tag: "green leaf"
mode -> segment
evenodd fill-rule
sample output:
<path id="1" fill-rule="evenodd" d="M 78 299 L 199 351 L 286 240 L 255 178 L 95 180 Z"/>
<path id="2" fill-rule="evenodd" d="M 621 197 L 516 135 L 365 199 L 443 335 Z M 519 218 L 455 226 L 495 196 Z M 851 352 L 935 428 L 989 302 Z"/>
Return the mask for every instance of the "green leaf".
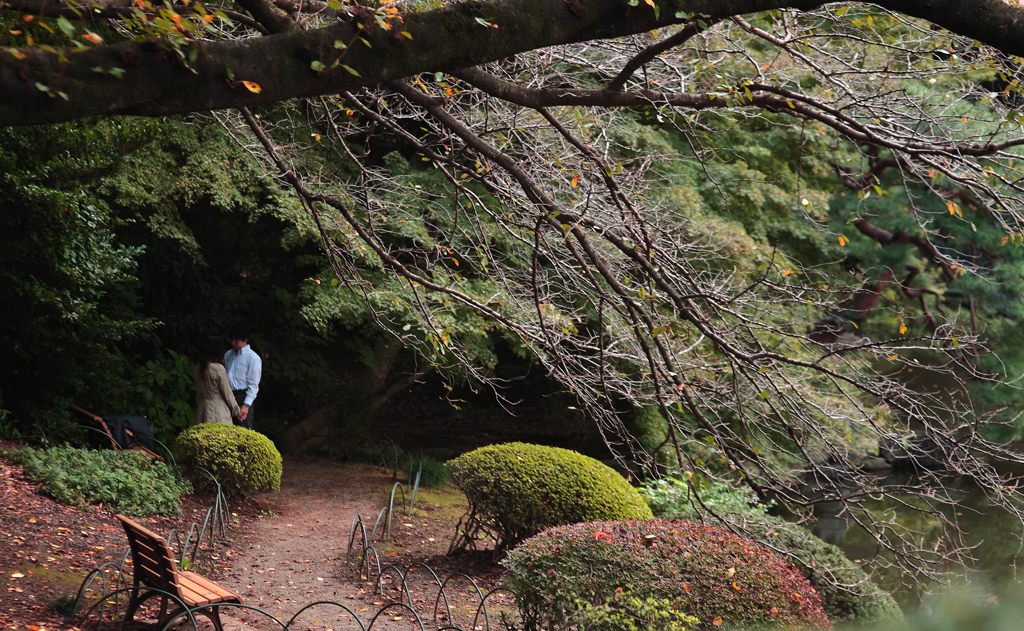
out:
<path id="1" fill-rule="evenodd" d="M 344 64 L 342 64 L 342 68 L 343 68 L 348 72 L 353 75 L 357 77 L 361 77 L 361 76 L 357 71 L 350 67 Z"/>
<path id="2" fill-rule="evenodd" d="M 684 11 L 680 11 L 675 13 L 675 17 L 678 19 L 686 20 L 690 17 L 688 13 Z"/>
<path id="3" fill-rule="evenodd" d="M 325 64 L 317 60 L 310 63 L 311 69 L 318 73 L 324 71 L 326 68 Z"/>
<path id="4" fill-rule="evenodd" d="M 334 45 L 335 48 L 339 49 L 343 49 L 347 48 L 346 44 L 341 40 L 335 40 Z"/>
<path id="5" fill-rule="evenodd" d="M 435 72 L 434 78 L 436 82 L 440 82 L 444 79 L 444 74 L 441 72 Z"/>
<path id="6" fill-rule="evenodd" d="M 63 16 L 59 16 L 57 22 L 58 26 L 63 33 L 68 37 L 74 37 L 75 32 L 75 28 L 73 24 Z"/>
<path id="7" fill-rule="evenodd" d="M 653 329 L 652 328 L 651 335 L 652 337 L 656 337 L 664 333 L 667 329 L 668 328 L 664 326 L 660 326 Z"/>
<path id="8" fill-rule="evenodd" d="M 764 390 L 760 393 L 759 397 L 762 399 L 766 399 L 770 396 L 770 392 L 768 390 Z"/>
<path id="9" fill-rule="evenodd" d="M 336 11 L 340 9 L 342 7 L 342 3 L 338 0 L 329 0 L 328 3 L 329 8 Z"/>
<path id="10" fill-rule="evenodd" d="M 849 8 L 848 6 L 841 8 L 834 13 L 834 16 L 839 17 L 843 16 L 844 15 L 848 12 Z"/>

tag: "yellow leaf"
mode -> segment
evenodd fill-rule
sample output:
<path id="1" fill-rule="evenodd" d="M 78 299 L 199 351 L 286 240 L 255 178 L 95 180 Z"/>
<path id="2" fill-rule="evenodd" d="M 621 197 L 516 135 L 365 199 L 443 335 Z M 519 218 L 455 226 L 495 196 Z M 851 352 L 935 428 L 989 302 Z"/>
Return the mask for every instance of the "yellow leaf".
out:
<path id="1" fill-rule="evenodd" d="M 579 175 L 572 177 L 571 184 L 574 188 L 578 185 L 579 179 Z"/>
<path id="2" fill-rule="evenodd" d="M 86 34 L 82 35 L 82 38 L 94 44 L 103 44 L 103 38 L 99 35 L 91 32 L 87 32 Z"/>
<path id="3" fill-rule="evenodd" d="M 890 361 L 894 361 L 899 358 L 898 357 L 897 355 L 892 355 L 887 358 Z"/>
<path id="4" fill-rule="evenodd" d="M 907 330 L 907 327 L 905 323 L 906 322 L 900 321 L 899 331 L 901 335 L 906 334 Z"/>
<path id="5" fill-rule="evenodd" d="M 242 81 L 243 85 L 250 91 L 254 93 L 259 93 L 263 90 L 260 85 L 254 82 L 246 81 Z"/>
<path id="6" fill-rule="evenodd" d="M 653 0 L 645 0 L 645 2 L 649 5 L 653 7 L 655 6 L 655 2 L 654 4 Z"/>

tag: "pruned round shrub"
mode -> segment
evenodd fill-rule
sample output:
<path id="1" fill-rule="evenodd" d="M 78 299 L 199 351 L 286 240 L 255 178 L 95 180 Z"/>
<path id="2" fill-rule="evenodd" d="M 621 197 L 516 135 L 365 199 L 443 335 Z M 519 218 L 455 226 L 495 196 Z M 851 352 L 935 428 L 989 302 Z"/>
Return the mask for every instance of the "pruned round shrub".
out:
<path id="1" fill-rule="evenodd" d="M 766 514 L 766 506 L 756 504 L 756 499 L 747 487 L 712 481 L 700 493 L 702 503 L 736 528 L 769 546 L 786 561 L 795 565 L 822 596 L 824 609 L 834 623 L 850 623 L 870 627 L 903 620 L 904 616 L 892 596 L 873 583 L 866 573 L 837 547 L 823 541 L 803 527 Z M 682 481 L 669 478 L 650 483 L 641 491 L 657 517 L 703 521 L 697 511 L 697 502 L 690 497 L 689 485 Z"/>
<path id="2" fill-rule="evenodd" d="M 212 473 L 225 490 L 243 495 L 250 495 L 256 492 L 279 491 L 282 469 L 282 458 L 275 446 L 267 437 L 257 432 L 238 426 L 211 423 L 197 425 L 187 429 L 177 436 L 176 451 L 181 462 L 189 466 L 203 467 Z"/>
<path id="3" fill-rule="evenodd" d="M 658 519 L 584 523 L 553 528 L 533 537 L 509 553 L 503 564 L 507 567 L 506 582 L 518 595 L 524 621 L 530 629 L 565 629 L 581 599 L 603 604 L 621 594 L 669 600 L 673 610 L 697 618 L 699 629 L 769 627 L 829 629 L 833 627 L 822 607 L 822 599 L 799 571 L 760 545 L 719 528 L 680 521 Z"/>
<path id="4" fill-rule="evenodd" d="M 465 454 L 447 463 L 456 484 L 470 502 L 469 528 L 460 532 L 473 532 L 477 526 L 494 535 L 496 552 L 500 552 L 549 527 L 586 521 L 652 518 L 652 514 L 641 496 L 619 473 L 596 460 L 566 449 L 520 443 L 510 443 L 484 447 Z"/>
<path id="5" fill-rule="evenodd" d="M 42 490 L 56 501 L 70 505 L 101 504 L 113 511 L 132 516 L 142 517 L 154 515 L 176 516 L 180 515 L 179 498 L 193 490 L 187 480 L 176 477 L 174 470 L 167 464 L 149 459 L 138 451 L 100 451 L 63 446 L 59 446 L 44 450 L 38 450 L 27 447 L 20 449 L 12 455 L 13 460 L 24 466 L 27 476 L 42 484 Z"/>
<path id="6" fill-rule="evenodd" d="M 903 614 L 893 597 L 873 582 L 866 573 L 837 547 L 822 540 L 801 526 L 787 522 L 781 518 L 766 515 L 747 519 L 746 527 L 763 534 L 764 543 L 780 551 L 784 551 L 783 558 L 796 566 L 823 597 L 824 607 L 831 620 L 836 623 L 851 623 L 869 628 L 904 620 Z"/>

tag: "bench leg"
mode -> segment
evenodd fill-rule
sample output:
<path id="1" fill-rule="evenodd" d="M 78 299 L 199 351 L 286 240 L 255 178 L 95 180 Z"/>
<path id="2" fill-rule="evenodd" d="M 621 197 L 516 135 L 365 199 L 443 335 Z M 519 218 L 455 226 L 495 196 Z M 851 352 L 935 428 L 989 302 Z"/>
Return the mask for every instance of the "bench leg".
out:
<path id="1" fill-rule="evenodd" d="M 211 620 L 212 624 L 214 625 L 215 631 L 223 631 L 223 627 L 219 615 L 219 606 L 211 606 L 198 611 Z"/>
<path id="2" fill-rule="evenodd" d="M 222 623 L 219 614 L 219 605 L 213 605 L 204 608 L 193 610 L 193 614 L 200 614 L 208 618 L 213 625 L 216 631 L 223 631 Z M 169 614 L 166 619 L 167 621 L 172 620 L 184 614 L 186 609 L 179 607 Z M 162 629 L 165 621 L 162 615 L 161 619 L 157 626 L 157 630 Z"/>
<path id="3" fill-rule="evenodd" d="M 139 597 L 138 590 L 132 590 L 130 600 L 125 613 L 124 626 L 132 622 L 137 611 L 142 604 L 150 598 L 163 595 L 156 592 L 151 591 Z M 166 598 L 162 598 L 161 617 L 166 609 Z"/>

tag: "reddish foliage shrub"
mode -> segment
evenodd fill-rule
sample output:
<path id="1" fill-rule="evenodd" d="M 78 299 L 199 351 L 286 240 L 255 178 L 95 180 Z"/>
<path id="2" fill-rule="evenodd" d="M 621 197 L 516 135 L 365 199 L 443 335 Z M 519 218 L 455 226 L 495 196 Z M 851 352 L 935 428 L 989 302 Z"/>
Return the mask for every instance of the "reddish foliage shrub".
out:
<path id="1" fill-rule="evenodd" d="M 832 625 L 822 607 L 822 599 L 799 571 L 759 545 L 717 527 L 661 519 L 583 523 L 553 528 L 527 540 L 502 562 L 510 570 L 505 580 L 518 593 L 525 621 L 537 628 L 562 629 L 582 600 L 600 604 L 615 599 L 618 588 L 627 593 L 669 600 L 676 611 L 697 617 L 701 628 L 761 626 L 831 629 Z"/>

